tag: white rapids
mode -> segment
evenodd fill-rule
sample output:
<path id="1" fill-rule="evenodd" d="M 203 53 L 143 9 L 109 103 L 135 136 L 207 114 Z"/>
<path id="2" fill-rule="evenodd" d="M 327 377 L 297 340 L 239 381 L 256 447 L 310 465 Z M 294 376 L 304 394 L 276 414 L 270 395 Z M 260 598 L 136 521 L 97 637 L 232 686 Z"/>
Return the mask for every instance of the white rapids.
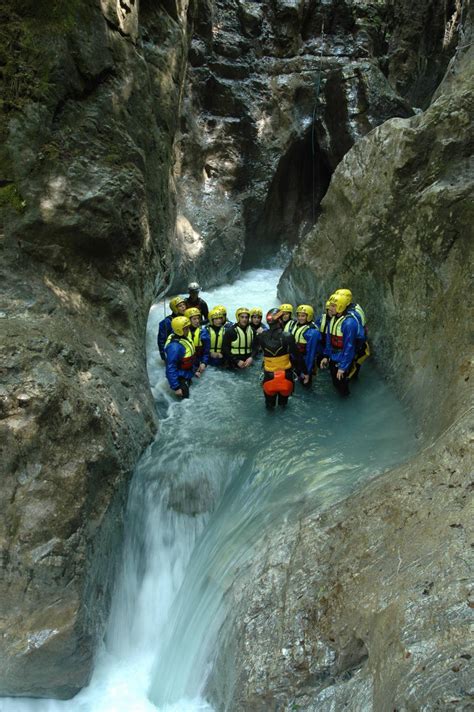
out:
<path id="1" fill-rule="evenodd" d="M 0 698 L 0 712 L 211 712 L 212 706 L 204 699 L 206 679 L 216 651 L 216 636 L 225 612 L 224 594 L 237 575 L 240 563 L 253 552 L 264 532 L 310 510 L 325 508 L 348 494 L 362 482 L 408 457 L 417 447 L 413 429 L 403 409 L 369 362 L 365 364 L 348 400 L 343 400 L 334 392 L 328 374 L 319 373 L 309 393 L 297 386 L 286 411 L 266 412 L 259 382 L 260 363 L 240 374 L 208 369 L 201 380 L 192 386 L 190 399 L 180 404 L 169 390 L 156 347 L 157 326 L 164 313 L 163 303 L 151 308 L 147 340 L 149 377 L 161 421 L 156 440 L 143 454 L 132 481 L 125 524 L 126 528 L 122 575 L 117 583 L 107 633 L 90 684 L 70 701 Z M 238 281 L 202 295 L 209 305 L 227 304 L 231 319 L 237 306 L 260 306 L 265 310 L 278 304 L 275 292 L 279 271 L 259 269 L 244 273 Z"/>

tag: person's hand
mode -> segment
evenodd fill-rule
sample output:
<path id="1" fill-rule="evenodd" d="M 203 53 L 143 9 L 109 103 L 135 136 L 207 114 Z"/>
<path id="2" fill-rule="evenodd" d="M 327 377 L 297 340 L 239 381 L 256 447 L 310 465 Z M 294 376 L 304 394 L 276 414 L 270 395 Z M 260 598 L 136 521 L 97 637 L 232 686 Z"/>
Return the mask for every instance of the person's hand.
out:
<path id="1" fill-rule="evenodd" d="M 202 363 L 199 365 L 199 369 L 200 373 L 204 372 L 204 371 L 206 368 L 206 364 Z"/>
<path id="2" fill-rule="evenodd" d="M 202 373 L 199 369 L 194 373 L 196 374 L 194 374 L 196 378 L 200 378 L 202 374 Z"/>
<path id="3" fill-rule="evenodd" d="M 249 358 L 248 357 L 244 363 L 244 367 L 246 368 L 252 364 L 253 363 L 253 359 L 254 358 L 250 357 Z"/>
<path id="4" fill-rule="evenodd" d="M 337 380 L 341 380 L 344 378 L 345 372 L 344 370 L 340 369 L 338 369 L 336 375 Z"/>
<path id="5" fill-rule="evenodd" d="M 239 360 L 237 363 L 237 366 L 240 368 L 245 368 L 246 361 L 245 363 L 243 360 Z"/>
<path id="6" fill-rule="evenodd" d="M 213 358 L 222 358 L 222 353 L 219 353 L 214 351 L 210 351 L 210 356 Z"/>
<path id="7" fill-rule="evenodd" d="M 177 396 L 183 397 L 183 392 L 181 388 L 179 388 L 174 391 Z"/>
<path id="8" fill-rule="evenodd" d="M 329 359 L 327 358 L 323 358 L 320 363 L 320 368 L 324 369 L 327 368 L 329 361 Z"/>
<path id="9" fill-rule="evenodd" d="M 302 377 L 302 383 L 306 385 L 307 384 L 309 383 L 310 378 L 309 374 L 304 374 Z"/>

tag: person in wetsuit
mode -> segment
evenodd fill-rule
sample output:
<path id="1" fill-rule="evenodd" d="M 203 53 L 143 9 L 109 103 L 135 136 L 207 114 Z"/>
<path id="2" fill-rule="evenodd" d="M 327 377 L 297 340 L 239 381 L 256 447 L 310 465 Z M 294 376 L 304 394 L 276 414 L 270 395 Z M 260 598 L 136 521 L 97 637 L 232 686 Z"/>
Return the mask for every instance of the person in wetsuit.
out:
<path id="1" fill-rule="evenodd" d="M 202 373 L 206 368 L 209 363 L 210 351 L 210 338 L 209 333 L 205 327 L 201 325 L 201 314 L 198 308 L 192 307 L 185 310 L 185 315 L 190 321 L 190 325 L 189 338 L 193 341 L 195 348 L 195 357 L 199 365 L 198 370 Z"/>
<path id="2" fill-rule="evenodd" d="M 362 364 L 371 354 L 370 347 L 368 341 L 368 332 L 365 312 L 361 305 L 353 301 L 353 296 L 351 290 L 344 288 L 336 289 L 335 295 L 340 294 L 350 299 L 350 303 L 346 310 L 357 318 L 359 325 L 356 343 L 356 357 L 355 361 L 356 367 L 356 372 L 352 378 L 356 378 Z"/>
<path id="3" fill-rule="evenodd" d="M 262 323 L 263 314 L 262 309 L 258 307 L 253 307 L 255 308 L 250 309 L 250 325 L 253 331 L 255 336 L 263 331 L 267 330 L 268 327 Z"/>
<path id="4" fill-rule="evenodd" d="M 305 385 L 309 380 L 309 375 L 303 355 L 298 349 L 293 334 L 284 331 L 283 312 L 277 308 L 273 308 L 267 313 L 266 318 L 269 329 L 259 334 L 255 338 L 257 345 L 263 350 L 263 367 L 264 371 L 263 388 L 266 408 L 270 410 L 274 408 L 277 402 L 279 406 L 285 407 L 294 388 L 293 377 L 293 366 L 297 374 Z"/>
<path id="5" fill-rule="evenodd" d="M 297 321 L 293 317 L 293 312 L 294 310 L 293 305 L 287 303 L 281 304 L 279 308 L 283 313 L 282 322 L 283 320 L 283 330 L 290 333 L 294 334 L 294 331 L 297 325 Z"/>
<path id="6" fill-rule="evenodd" d="M 323 369 L 329 367 L 332 380 L 334 386 L 341 396 L 347 397 L 349 393 L 349 381 L 357 371 L 355 360 L 356 356 L 356 343 L 359 325 L 357 318 L 354 314 L 348 311 L 350 301 L 349 297 L 339 294 L 333 294 L 330 298 L 329 313 L 331 317 L 327 330 L 327 335 L 324 356 L 320 364 Z"/>
<path id="7" fill-rule="evenodd" d="M 160 355 L 163 362 L 165 361 L 165 344 L 167 339 L 172 332 L 171 322 L 174 317 L 184 315 L 186 308 L 186 300 L 180 296 L 176 296 L 170 300 L 169 305 L 171 313 L 162 320 L 160 322 L 157 337 L 157 343 Z"/>
<path id="8" fill-rule="evenodd" d="M 172 332 L 167 338 L 165 347 L 166 377 L 170 387 L 179 398 L 184 399 L 189 398 L 189 387 L 191 384 L 193 376 L 200 377 L 201 373 L 198 368 L 198 363 L 195 356 L 195 347 L 193 341 L 189 338 L 190 320 L 184 315 L 173 318 L 171 324 L 172 328 Z"/>
<path id="9" fill-rule="evenodd" d="M 225 313 L 222 309 L 215 307 L 209 311 L 209 323 L 205 327 L 208 333 L 210 341 L 209 348 L 209 364 L 213 366 L 222 367 L 225 365 L 225 360 L 222 351 L 222 346 L 223 338 L 226 328 L 224 325 Z"/>
<path id="10" fill-rule="evenodd" d="M 222 352 L 229 368 L 234 369 L 244 369 L 249 367 L 253 362 L 258 350 L 254 342 L 254 333 L 249 323 L 250 311 L 247 307 L 241 307 L 236 310 L 236 323 L 225 331 L 222 342 Z"/>
<path id="11" fill-rule="evenodd" d="M 198 282 L 191 282 L 188 286 L 189 294 L 186 300 L 186 308 L 198 308 L 201 314 L 202 320 L 202 324 L 205 325 L 208 321 L 208 315 L 209 309 L 207 303 L 203 299 L 199 297 L 199 291 L 202 289 Z"/>

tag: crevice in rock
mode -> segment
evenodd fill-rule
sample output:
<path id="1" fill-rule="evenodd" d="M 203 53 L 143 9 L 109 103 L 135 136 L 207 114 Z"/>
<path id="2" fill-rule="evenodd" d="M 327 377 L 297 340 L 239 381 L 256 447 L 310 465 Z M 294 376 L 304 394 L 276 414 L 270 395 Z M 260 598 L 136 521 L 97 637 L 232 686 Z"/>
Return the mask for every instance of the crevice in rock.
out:
<path id="1" fill-rule="evenodd" d="M 105 67 L 99 74 L 87 77 L 83 75 L 81 76 L 82 84 L 82 91 L 73 94 L 70 93 L 63 97 L 56 107 L 52 119 L 53 126 L 58 123 L 60 117 L 65 107 L 69 101 L 85 101 L 94 94 L 97 90 L 111 79 L 116 77 L 116 73 L 113 67 Z"/>
<path id="2" fill-rule="evenodd" d="M 313 225 L 319 214 L 321 201 L 328 187 L 332 173 L 327 155 L 318 145 L 311 128 L 303 138 L 294 142 L 280 160 L 269 188 L 262 212 L 254 218 L 252 201 L 248 200 L 245 205 L 246 235 L 246 247 L 242 264 L 244 269 L 285 247 L 294 247 Z"/>
<path id="3" fill-rule="evenodd" d="M 112 31 L 116 32 L 122 36 L 125 40 L 130 42 L 135 45 L 136 44 L 133 40 L 130 34 L 126 32 L 117 24 L 113 22 L 103 14 L 103 18 L 107 25 Z"/>

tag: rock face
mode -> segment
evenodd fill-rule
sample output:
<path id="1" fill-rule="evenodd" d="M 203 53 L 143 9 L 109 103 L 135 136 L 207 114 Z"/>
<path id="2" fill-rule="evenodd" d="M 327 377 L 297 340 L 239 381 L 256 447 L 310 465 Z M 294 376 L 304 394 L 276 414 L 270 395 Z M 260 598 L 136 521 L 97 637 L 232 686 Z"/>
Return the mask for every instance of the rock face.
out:
<path id="1" fill-rule="evenodd" d="M 445 18 L 439 3 L 346 2 L 318 3 L 240 0 L 234 4 L 218 1 L 199 3 L 189 58 L 190 62 L 177 160 L 178 218 L 177 242 L 178 268 L 174 286 L 180 288 L 184 277 L 199 276 L 208 286 L 232 277 L 239 268 L 270 252 L 273 258 L 282 246 L 294 246 L 313 224 L 333 170 L 355 141 L 391 116 L 407 117 L 413 113 L 411 106 L 425 103 L 442 77 L 448 55 L 440 50 Z"/>
<path id="2" fill-rule="evenodd" d="M 387 473 L 350 499 L 318 516 L 309 514 L 294 525 L 275 532 L 229 594 L 230 617 L 225 623 L 208 691 L 220 710 L 300 710 L 322 712 L 345 709 L 370 711 L 472 709 L 472 641 L 468 634 L 474 605 L 468 579 L 473 557 L 468 527 L 472 517 L 472 439 L 472 361 L 469 350 L 469 267 L 473 262 L 473 192 L 472 147 L 474 107 L 473 52 L 469 30 L 464 44 L 429 108 L 415 118 L 390 120 L 359 141 L 346 155 L 334 172 L 317 224 L 298 248 L 280 283 L 281 299 L 321 304 L 336 287 L 349 286 L 368 311 L 370 335 L 379 363 L 416 415 L 430 444 L 407 464 Z"/>
<path id="3" fill-rule="evenodd" d="M 174 135 L 177 125 L 187 49 L 187 3 L 165 8 L 152 2 L 141 2 L 140 25 L 135 1 L 70 2 L 66 11 L 61 3 L 25 2 L 21 16 L 8 2 L 1 14 L 15 40 L 14 51 L 4 69 L 21 77 L 17 86 L 6 81 L 1 128 L 7 144 L 1 155 L 0 203 L 3 209 L 2 276 L 5 297 L 2 306 L 2 479 L 0 545 L 3 566 L 0 587 L 0 694 L 70 697 L 89 680 L 95 647 L 102 636 L 121 547 L 122 511 L 130 473 L 157 425 L 147 377 L 144 352 L 146 320 L 152 297 L 166 286 L 170 233 L 174 230 L 175 214 L 171 179 Z M 39 65 L 48 73 L 44 78 L 35 74 Z"/>
<path id="4" fill-rule="evenodd" d="M 413 102 L 424 106 L 448 57 L 435 51 L 444 28 L 440 10 L 433 0 L 416 3 L 330 1 L 319 5 L 285 1 L 188 4 L 187 0 L 46 0 L 5 0 L 0 10 L 1 113 L 0 190 L 4 341 L 2 345 L 2 477 L 0 546 L 3 567 L 0 588 L 0 694 L 69 697 L 88 681 L 96 645 L 104 629 L 121 539 L 121 518 L 129 474 L 157 425 L 147 381 L 144 353 L 146 315 L 153 297 L 193 276 L 212 284 L 232 276 L 244 260 L 297 241 L 313 222 L 333 170 L 355 141 L 391 116 L 411 116 Z M 185 75 L 192 20 L 196 25 L 189 53 L 190 71 Z M 441 239 L 440 255 L 449 249 Z"/>
<path id="5" fill-rule="evenodd" d="M 469 457 L 469 431 L 461 423 L 435 445 L 419 454 L 413 461 L 364 487 L 361 492 L 321 515 L 312 515 L 271 534 L 247 569 L 242 569 L 229 601 L 230 616 L 224 625 L 209 690 L 218 710 L 331 712 L 341 709 L 371 711 L 472 709 L 472 643 L 468 630 L 473 617 L 474 599 L 469 586 L 472 557 L 469 529 L 472 522 L 472 461 Z"/>
<path id="6" fill-rule="evenodd" d="M 468 386 L 470 346 L 466 320 L 469 307 L 463 299 L 469 291 L 473 239 L 474 209 L 472 199 L 474 176 L 472 158 L 474 97 L 471 89 L 474 71 L 470 48 L 450 81 L 424 113 L 407 120 L 394 119 L 379 127 L 355 146 L 338 167 L 323 203 L 321 216 L 315 228 L 302 243 L 282 277 L 280 286 L 283 296 L 300 301 L 303 297 L 320 306 L 338 286 L 349 285 L 361 303 L 367 305 L 371 339 L 381 365 L 419 417 L 426 435 L 438 434 L 471 405 Z M 437 402 L 444 404 L 441 412 L 433 411 L 431 393 L 434 388 Z"/>

